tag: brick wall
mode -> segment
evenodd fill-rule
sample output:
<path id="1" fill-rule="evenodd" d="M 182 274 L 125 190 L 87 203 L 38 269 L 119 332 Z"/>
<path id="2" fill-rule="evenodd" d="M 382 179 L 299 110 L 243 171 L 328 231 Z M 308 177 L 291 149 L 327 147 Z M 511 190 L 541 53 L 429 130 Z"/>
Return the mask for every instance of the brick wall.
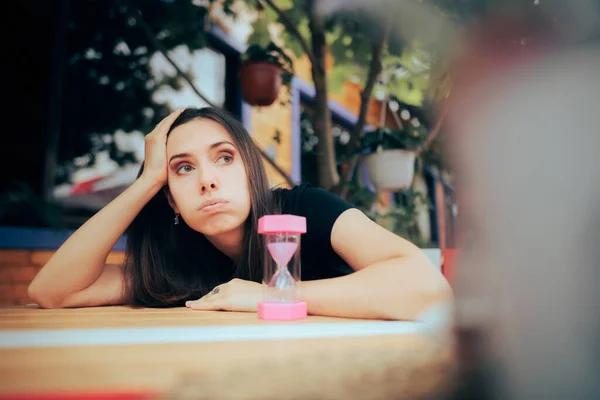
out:
<path id="1" fill-rule="evenodd" d="M 32 302 L 27 295 L 27 287 L 31 281 L 42 267 L 50 258 L 54 251 L 52 250 L 12 250 L 0 249 L 0 306 L 28 304 Z M 123 264 L 124 253 L 120 251 L 115 251 L 108 256 L 107 263 L 116 264 Z"/>

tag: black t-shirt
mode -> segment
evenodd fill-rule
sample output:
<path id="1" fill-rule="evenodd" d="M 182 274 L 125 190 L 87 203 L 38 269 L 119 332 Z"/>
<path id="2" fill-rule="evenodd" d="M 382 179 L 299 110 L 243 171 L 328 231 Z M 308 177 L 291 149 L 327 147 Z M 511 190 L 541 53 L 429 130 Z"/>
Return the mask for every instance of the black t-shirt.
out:
<path id="1" fill-rule="evenodd" d="M 302 216 L 306 218 L 307 232 L 301 236 L 301 280 L 305 281 L 337 277 L 354 272 L 334 251 L 331 244 L 331 232 L 336 219 L 345 211 L 354 207 L 337 196 L 320 188 L 314 187 L 309 184 L 302 184 L 290 189 L 277 189 L 273 191 L 276 201 L 280 206 L 280 213 Z"/>

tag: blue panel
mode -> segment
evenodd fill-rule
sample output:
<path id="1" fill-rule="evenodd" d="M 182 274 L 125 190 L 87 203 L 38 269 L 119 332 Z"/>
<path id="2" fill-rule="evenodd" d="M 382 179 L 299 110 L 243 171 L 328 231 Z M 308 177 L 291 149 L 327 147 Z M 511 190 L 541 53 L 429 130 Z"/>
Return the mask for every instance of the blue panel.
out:
<path id="1" fill-rule="evenodd" d="M 12 227 L 0 227 L 0 249 L 15 249 L 38 250 L 56 250 L 69 238 L 74 231 L 72 230 L 59 230 L 47 228 L 34 228 Z M 125 251 L 126 239 L 123 235 L 112 250 L 117 251 Z"/>

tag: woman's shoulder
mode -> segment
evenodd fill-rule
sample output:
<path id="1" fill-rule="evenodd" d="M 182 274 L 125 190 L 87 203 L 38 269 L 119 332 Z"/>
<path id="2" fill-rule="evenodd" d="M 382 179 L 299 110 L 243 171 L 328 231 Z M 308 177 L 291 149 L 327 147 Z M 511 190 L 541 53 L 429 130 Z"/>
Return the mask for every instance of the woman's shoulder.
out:
<path id="1" fill-rule="evenodd" d="M 305 191 L 310 188 L 314 188 L 311 184 L 307 183 L 303 183 L 290 187 L 278 187 L 272 188 L 272 192 L 274 197 L 277 201 L 286 201 L 291 198 L 295 199 L 301 195 Z"/>
<path id="2" fill-rule="evenodd" d="M 302 204 L 303 204 L 310 200 L 314 191 L 319 189 L 308 183 L 302 183 L 291 187 L 281 187 L 273 188 L 272 190 L 278 213 L 285 214 L 298 214 Z"/>
<path id="3" fill-rule="evenodd" d="M 278 212 L 282 214 L 291 214 L 308 216 L 316 212 L 318 214 L 332 212 L 338 214 L 353 206 L 336 195 L 309 183 L 304 183 L 288 188 L 275 188 L 273 191 Z"/>

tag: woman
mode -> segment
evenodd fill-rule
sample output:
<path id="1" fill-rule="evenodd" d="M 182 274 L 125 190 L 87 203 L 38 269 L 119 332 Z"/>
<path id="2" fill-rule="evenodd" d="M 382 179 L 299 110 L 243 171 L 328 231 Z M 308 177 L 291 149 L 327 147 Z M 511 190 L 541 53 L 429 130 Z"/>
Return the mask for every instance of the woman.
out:
<path id="1" fill-rule="evenodd" d="M 211 108 L 177 110 L 158 124 L 146 138 L 144 166 L 138 178 L 132 185 L 78 229 L 56 252 L 30 284 L 28 294 L 40 306 L 48 308 L 127 304 L 135 306 L 162 307 L 185 305 L 192 309 L 210 310 L 255 311 L 262 298 L 262 243 L 257 231 L 257 219 L 268 213 L 297 214 L 307 218 L 307 232 L 302 238 L 302 300 L 307 301 L 310 314 L 346 317 L 388 319 L 413 319 L 432 305 L 450 300 L 451 292 L 446 281 L 417 247 L 374 223 L 360 211 L 326 191 L 305 184 L 292 189 L 270 190 L 259 152 L 241 123 L 224 112 Z M 125 266 L 105 265 L 106 258 L 117 241 L 127 228 L 127 253 Z"/>

